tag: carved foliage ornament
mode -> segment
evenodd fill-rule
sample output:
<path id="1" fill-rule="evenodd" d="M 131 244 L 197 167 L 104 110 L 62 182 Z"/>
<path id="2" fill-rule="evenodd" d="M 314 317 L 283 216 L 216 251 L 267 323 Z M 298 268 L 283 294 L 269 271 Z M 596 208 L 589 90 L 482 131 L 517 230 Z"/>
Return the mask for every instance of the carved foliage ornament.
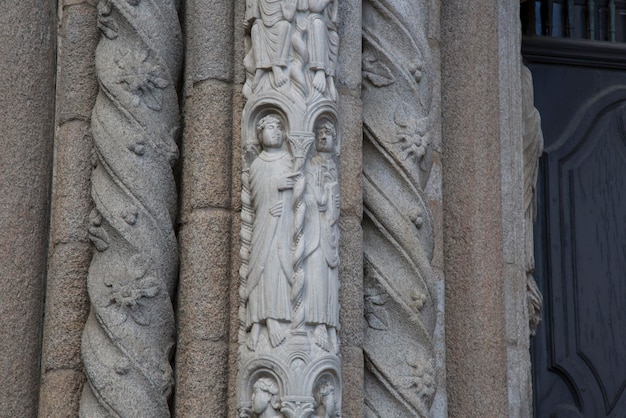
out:
<path id="1" fill-rule="evenodd" d="M 436 389 L 435 358 L 433 344 L 436 314 L 434 285 L 435 279 L 431 263 L 434 245 L 432 216 L 423 190 L 429 180 L 433 154 L 434 125 L 437 109 L 432 104 L 433 71 L 429 71 L 432 61 L 425 30 L 428 26 L 428 2 L 392 0 L 366 0 L 363 4 L 363 88 L 362 92 L 364 129 L 363 159 L 365 296 L 365 417 L 428 417 Z"/>
<path id="2" fill-rule="evenodd" d="M 90 217 L 89 234 L 95 248 L 88 276 L 88 289 L 92 308 L 83 333 L 82 353 L 87 381 L 81 398 L 80 417 L 140 416 L 169 417 L 168 397 L 173 387 L 172 369 L 169 362 L 176 335 L 172 299 L 178 267 L 177 245 L 173 227 L 177 200 L 172 165 L 178 156 L 176 141 L 179 120 L 178 97 L 175 89 L 182 59 L 182 40 L 176 1 L 126 0 L 99 0 L 98 5 L 98 25 L 102 35 L 96 51 L 95 62 L 100 89 L 92 116 L 94 147 L 92 182 L 92 195 L 95 205 Z"/>
<path id="3" fill-rule="evenodd" d="M 338 46 L 337 23 L 338 0 L 247 0 L 245 25 L 249 33 L 247 54 L 244 61 L 247 77 L 243 92 L 248 100 L 244 110 L 242 131 L 243 145 L 241 260 L 240 279 L 238 400 L 240 417 L 335 417 L 340 415 L 341 388 L 338 332 L 339 326 L 338 228 L 339 212 L 339 135 L 337 128 L 335 73 Z"/>

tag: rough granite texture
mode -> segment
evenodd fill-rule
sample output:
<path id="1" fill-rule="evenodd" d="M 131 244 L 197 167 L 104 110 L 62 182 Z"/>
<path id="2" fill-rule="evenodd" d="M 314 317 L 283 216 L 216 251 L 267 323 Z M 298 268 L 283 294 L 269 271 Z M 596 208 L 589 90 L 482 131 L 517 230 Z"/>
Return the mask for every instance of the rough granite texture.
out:
<path id="1" fill-rule="evenodd" d="M 90 194 L 91 159 L 93 144 L 89 123 L 98 88 L 95 76 L 94 52 L 99 36 L 96 24 L 97 11 L 94 5 L 83 3 L 63 7 L 59 35 L 56 107 L 57 109 L 53 177 L 50 217 L 51 221 L 42 360 L 42 380 L 40 392 L 39 417 L 72 417 L 77 416 L 81 390 L 84 381 L 80 351 L 82 331 L 89 309 L 86 282 L 87 273 L 92 255 L 92 248 L 87 235 L 88 216 L 93 206 Z"/>
<path id="2" fill-rule="evenodd" d="M 503 417 L 508 415 L 507 368 L 503 283 L 502 198 L 501 190 L 498 37 L 498 2 L 494 0 L 475 2 L 452 0 L 442 3 L 442 79 L 444 244 L 446 287 L 446 331 L 449 416 L 455 418 L 490 417 Z"/>
<path id="3" fill-rule="evenodd" d="M 362 4 L 360 0 L 345 0 L 339 2 L 339 35 L 340 41 L 337 67 L 339 99 L 339 115 L 341 138 L 341 160 L 340 173 L 341 197 L 340 246 L 339 250 L 340 264 L 339 278 L 340 282 L 339 296 L 341 329 L 339 335 L 341 345 L 343 390 L 342 412 L 345 417 L 362 417 L 364 404 L 363 391 L 364 386 L 363 339 L 363 249 L 361 220 L 362 216 L 362 190 L 361 185 L 362 163 L 362 104 L 360 99 L 361 89 L 362 13 Z"/>
<path id="4" fill-rule="evenodd" d="M 233 116 L 233 48 L 234 2 L 230 0 L 192 0 L 185 3 L 184 29 L 186 48 L 185 81 L 185 96 L 183 108 L 184 131 L 181 152 L 180 220 L 179 243 L 181 257 L 177 317 L 178 336 L 175 368 L 177 387 L 175 392 L 174 411 L 176 417 L 227 416 L 230 315 L 231 264 L 231 239 L 239 230 L 232 230 L 231 195 L 240 191 L 232 191 L 231 161 L 233 144 L 239 143 L 232 138 Z"/>
<path id="5" fill-rule="evenodd" d="M 0 417 L 36 417 L 39 387 L 43 289 L 46 266 L 50 182 L 51 178 L 54 109 L 56 25 L 55 2 L 43 2 L 32 0 L 7 0 L 0 7 L 0 120 L 3 151 L 0 155 L 0 227 L 3 237 L 0 247 L 0 348 Z"/>

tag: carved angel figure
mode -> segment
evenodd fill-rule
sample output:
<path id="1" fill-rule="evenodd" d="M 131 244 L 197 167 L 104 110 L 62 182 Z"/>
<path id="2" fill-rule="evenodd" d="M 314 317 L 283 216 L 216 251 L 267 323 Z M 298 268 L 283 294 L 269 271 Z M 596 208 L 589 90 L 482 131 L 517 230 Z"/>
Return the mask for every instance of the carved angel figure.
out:
<path id="1" fill-rule="evenodd" d="M 306 195 L 307 211 L 305 234 L 307 242 L 306 277 L 307 278 L 305 299 L 306 313 L 306 322 L 315 325 L 314 335 L 316 344 L 328 352 L 333 347 L 337 348 L 336 330 L 339 325 L 339 309 L 338 294 L 339 288 L 338 267 L 339 263 L 338 248 L 339 232 L 338 228 L 339 210 L 339 193 L 338 172 L 334 161 L 336 134 L 333 124 L 329 121 L 322 121 L 315 128 L 317 154 L 311 158 L 306 171 L 307 189 Z"/>
<path id="2" fill-rule="evenodd" d="M 254 90 L 265 73 L 271 70 L 277 87 L 284 85 L 289 80 L 288 69 L 291 41 L 291 25 L 296 9 L 296 0 L 248 0 L 246 10 L 244 25 L 251 28 L 252 48 L 251 52 L 254 60 L 255 74 L 252 89 Z"/>
<path id="3" fill-rule="evenodd" d="M 283 416 L 278 410 L 280 406 L 280 402 L 278 394 L 279 392 L 277 384 L 273 379 L 267 377 L 263 377 L 258 379 L 253 386 L 252 405 L 252 409 L 257 418 L 282 418 Z"/>
<path id="4" fill-rule="evenodd" d="M 292 158 L 286 147 L 283 123 L 276 115 L 268 115 L 260 120 L 257 125 L 257 137 L 264 149 L 250 165 L 250 188 L 252 204 L 255 214 L 252 232 L 251 249 L 247 287 L 247 327 L 251 329 L 248 344 L 251 351 L 256 349 L 262 325 L 267 325 L 271 345 L 277 347 L 285 338 L 285 323 L 291 321 L 290 284 L 292 273 L 290 248 L 291 244 L 290 233 L 292 218 L 290 203 L 293 185 Z"/>

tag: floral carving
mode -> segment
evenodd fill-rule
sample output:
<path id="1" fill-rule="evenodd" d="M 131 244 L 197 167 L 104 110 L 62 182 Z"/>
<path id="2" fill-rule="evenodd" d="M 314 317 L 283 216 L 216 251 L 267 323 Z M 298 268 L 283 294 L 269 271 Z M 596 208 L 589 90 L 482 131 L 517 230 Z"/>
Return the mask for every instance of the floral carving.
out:
<path id="1" fill-rule="evenodd" d="M 122 85 L 124 89 L 133 95 L 133 102 L 136 107 L 142 102 L 149 108 L 153 110 L 161 110 L 163 101 L 162 90 L 170 84 L 162 75 L 162 71 L 149 60 L 149 56 L 147 51 L 123 51 L 120 58 L 115 61 L 121 73 L 118 77 L 117 82 Z"/>
<path id="2" fill-rule="evenodd" d="M 428 398 L 435 394 L 436 387 L 435 370 L 429 361 L 418 358 L 407 358 L 406 362 L 408 366 L 405 371 L 400 382 L 400 386 L 406 389 L 412 389 L 416 391 L 420 398 Z"/>
<path id="3" fill-rule="evenodd" d="M 183 47 L 176 0 L 145 1 L 135 0 L 98 0 L 98 26 L 102 34 L 95 52 L 95 71 L 100 87 L 91 118 L 91 130 L 94 146 L 91 177 L 92 195 L 95 207 L 90 217 L 89 236 L 95 246 L 87 278 L 91 309 L 83 331 L 81 354 L 86 378 L 78 414 L 82 418 L 143 415 L 158 418 L 170 417 L 169 397 L 173 384 L 170 360 L 175 338 L 175 320 L 172 299 L 176 287 L 178 256 L 173 221 L 176 215 L 176 184 L 171 164 L 177 154 L 176 136 L 180 115 L 176 88 L 181 68 Z"/>
<path id="4" fill-rule="evenodd" d="M 138 325 L 149 325 L 150 321 L 148 317 L 144 315 L 142 299 L 146 299 L 153 298 L 158 295 L 161 289 L 158 279 L 148 274 L 148 270 L 150 265 L 150 261 L 141 255 L 138 254 L 130 258 L 124 277 L 117 281 L 105 281 L 105 285 L 111 289 L 109 302 L 108 306 L 116 305 L 120 314 L 120 323 L 125 322 L 130 316 Z"/>
<path id="5" fill-rule="evenodd" d="M 428 118 L 417 118 L 408 116 L 410 113 L 405 104 L 400 104 L 396 110 L 394 119 L 397 127 L 396 132 L 396 137 L 399 143 L 400 149 L 400 155 L 404 160 L 413 159 L 417 162 L 420 163 L 424 157 L 431 142 L 428 130 Z"/>

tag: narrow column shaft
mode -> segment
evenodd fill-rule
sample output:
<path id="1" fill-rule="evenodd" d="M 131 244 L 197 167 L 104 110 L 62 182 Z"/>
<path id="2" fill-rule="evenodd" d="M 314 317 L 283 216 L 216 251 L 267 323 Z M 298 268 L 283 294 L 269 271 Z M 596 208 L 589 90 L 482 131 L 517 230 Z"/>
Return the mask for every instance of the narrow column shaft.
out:
<path id="1" fill-rule="evenodd" d="M 181 149 L 182 162 L 181 203 L 179 243 L 181 254 L 181 265 L 178 295 L 178 342 L 176 360 L 176 378 L 175 415 L 180 417 L 205 416 L 226 416 L 228 395 L 229 292 L 231 284 L 230 266 L 231 232 L 231 149 L 236 140 L 232 138 L 233 90 L 232 85 L 234 4 L 233 0 L 188 0 L 185 5 L 184 25 L 186 52 L 183 116 L 185 129 Z"/>
<path id="2" fill-rule="evenodd" d="M 504 304 L 503 285 L 502 197 L 501 193 L 498 38 L 498 2 L 494 0 L 483 0 L 471 2 L 452 0 L 442 3 L 442 87 L 443 139 L 444 163 L 443 167 L 444 243 L 446 286 L 446 321 L 447 371 L 450 417 L 508 416 L 507 396 Z"/>
<path id="3" fill-rule="evenodd" d="M 37 407 L 43 295 L 48 231 L 49 190 L 52 161 L 55 61 L 55 2 L 42 2 L 33 0 L 4 1 L 0 9 L 0 121 L 3 150 L 0 156 L 0 230 L 4 231 L 0 246 L 0 346 L 0 406 L 0 417 L 32 417 L 36 415 Z"/>

